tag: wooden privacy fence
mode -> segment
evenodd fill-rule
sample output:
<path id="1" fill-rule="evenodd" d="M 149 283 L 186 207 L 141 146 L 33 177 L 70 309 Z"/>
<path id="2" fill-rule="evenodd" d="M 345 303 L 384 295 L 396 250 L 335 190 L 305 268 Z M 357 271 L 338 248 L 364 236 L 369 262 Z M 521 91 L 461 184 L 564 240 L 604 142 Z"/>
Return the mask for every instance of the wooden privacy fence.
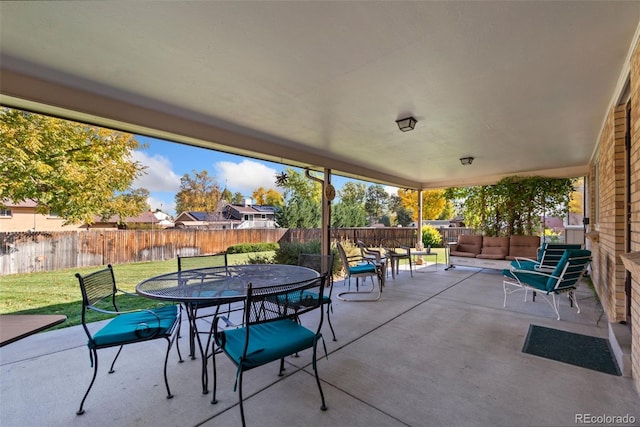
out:
<path id="1" fill-rule="evenodd" d="M 233 230 L 188 230 L 173 229 L 169 230 L 98 230 L 55 232 L 17 232 L 0 233 L 0 275 L 12 274 L 114 264 L 175 259 L 179 255 L 183 256 L 214 253 L 224 251 L 230 246 L 245 243 L 274 242 L 279 243 L 285 242 L 321 240 L 321 229 L 255 229 Z M 331 240 L 361 240 L 368 245 L 379 246 L 384 239 L 398 240 L 403 245 L 415 246 L 417 237 L 416 228 L 363 228 L 343 228 L 330 230 Z M 442 241 L 447 242 L 455 228 L 442 228 L 440 233 L 447 233 L 447 237 Z M 459 229 L 458 234 L 467 229 Z"/>
<path id="2" fill-rule="evenodd" d="M 210 230 L 98 230 L 55 232 L 13 233 L 0 233 L 0 274 L 12 274 L 112 264 L 175 259 L 179 254 L 183 256 L 221 252 L 230 246 L 245 243 L 268 242 L 279 242 L 287 230 L 281 229 Z"/>

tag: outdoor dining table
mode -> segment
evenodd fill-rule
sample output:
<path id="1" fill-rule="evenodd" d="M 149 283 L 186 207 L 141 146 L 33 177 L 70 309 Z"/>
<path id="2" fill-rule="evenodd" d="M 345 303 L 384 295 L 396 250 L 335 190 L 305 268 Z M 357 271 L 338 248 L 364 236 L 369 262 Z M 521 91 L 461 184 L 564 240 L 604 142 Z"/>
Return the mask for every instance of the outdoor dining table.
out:
<path id="1" fill-rule="evenodd" d="M 255 288 L 298 283 L 304 283 L 319 277 L 319 273 L 312 269 L 294 265 L 272 264 L 248 264 L 194 269 L 178 271 L 149 278 L 139 283 L 136 287 L 136 291 L 139 295 L 156 300 L 181 303 L 187 306 L 191 304 L 200 304 L 210 306 L 219 306 L 245 300 L 249 283 Z M 213 324 L 207 335 L 206 345 L 203 347 L 198 331 L 195 317 L 192 310 L 186 309 L 188 319 L 195 332 L 202 359 L 202 376 L 203 394 L 208 394 L 207 360 L 209 356 L 208 350 L 212 340 Z"/>

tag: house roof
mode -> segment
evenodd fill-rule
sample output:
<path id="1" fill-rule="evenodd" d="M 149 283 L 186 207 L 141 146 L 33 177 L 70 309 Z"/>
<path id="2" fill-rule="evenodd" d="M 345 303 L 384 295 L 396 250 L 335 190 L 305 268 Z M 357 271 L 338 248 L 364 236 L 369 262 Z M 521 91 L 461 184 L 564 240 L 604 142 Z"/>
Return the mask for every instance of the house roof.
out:
<path id="1" fill-rule="evenodd" d="M 233 205 L 227 205 L 229 208 L 235 210 L 240 213 L 254 213 L 257 211 L 251 206 L 237 205 L 231 204 Z"/>
<path id="2" fill-rule="evenodd" d="M 0 201 L 0 206 L 5 206 L 8 208 L 14 207 L 33 208 L 37 207 L 37 203 L 34 200 L 30 199 L 25 200 L 20 202 L 14 202 L 13 200 L 7 199 L 3 199 L 5 200 Z"/>
<path id="3" fill-rule="evenodd" d="M 274 206 L 262 205 L 254 205 L 253 207 L 256 211 L 264 213 L 275 213 L 276 209 Z"/>
<path id="4" fill-rule="evenodd" d="M 126 217 L 124 221 L 126 223 L 158 223 L 159 221 L 152 212 L 147 211 L 138 216 L 132 217 Z M 98 216 L 94 217 L 94 221 L 97 223 L 117 223 L 121 220 L 119 215 L 115 215 L 105 220 L 102 219 Z"/>
<path id="5" fill-rule="evenodd" d="M 304 2 L 2 2 L 0 18 L 0 91 L 3 104 L 188 144 L 319 170 L 330 168 L 336 174 L 411 188 L 432 188 L 489 183 L 511 174 L 539 174 L 553 176 L 577 176 L 585 173 L 609 109 L 621 99 L 628 73 L 628 56 L 637 42 L 640 2 L 617 1 L 347 2 L 320 1 Z M 414 116 L 418 123 L 412 132 L 400 132 L 394 121 L 407 116 Z M 462 166 L 458 159 L 469 155 L 475 158 L 471 166 Z"/>

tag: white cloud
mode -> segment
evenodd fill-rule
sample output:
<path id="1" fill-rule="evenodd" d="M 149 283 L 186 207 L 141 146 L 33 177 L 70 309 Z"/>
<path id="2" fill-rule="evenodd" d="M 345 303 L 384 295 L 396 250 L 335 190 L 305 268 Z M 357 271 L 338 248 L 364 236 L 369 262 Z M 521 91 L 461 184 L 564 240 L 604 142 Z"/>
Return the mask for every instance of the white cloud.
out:
<path id="1" fill-rule="evenodd" d="M 218 180 L 218 184 L 223 188 L 226 186 L 232 193 L 239 192 L 246 196 L 250 196 L 256 188 L 263 187 L 267 189 L 271 188 L 275 188 L 275 175 L 278 171 L 261 163 L 251 160 L 243 160 L 242 162 L 236 163 L 227 161 L 217 162 L 214 166 L 217 172 L 216 175 Z"/>
<path id="2" fill-rule="evenodd" d="M 397 196 L 398 188 L 399 187 L 388 186 L 384 186 L 384 190 L 391 196 Z"/>
<path id="3" fill-rule="evenodd" d="M 159 209 L 164 212 L 168 213 L 171 215 L 175 215 L 175 209 L 176 207 L 175 202 L 167 199 L 162 199 L 152 196 L 147 197 L 147 202 L 152 210 L 154 211 Z"/>
<path id="4" fill-rule="evenodd" d="M 137 178 L 132 185 L 135 188 L 145 188 L 151 192 L 157 192 L 161 191 L 168 192 L 178 192 L 180 188 L 180 177 L 173 171 L 171 163 L 166 157 L 159 155 L 150 157 L 141 151 L 134 151 L 132 154 L 132 159 L 139 162 L 147 167 L 144 171 L 143 175 Z"/>

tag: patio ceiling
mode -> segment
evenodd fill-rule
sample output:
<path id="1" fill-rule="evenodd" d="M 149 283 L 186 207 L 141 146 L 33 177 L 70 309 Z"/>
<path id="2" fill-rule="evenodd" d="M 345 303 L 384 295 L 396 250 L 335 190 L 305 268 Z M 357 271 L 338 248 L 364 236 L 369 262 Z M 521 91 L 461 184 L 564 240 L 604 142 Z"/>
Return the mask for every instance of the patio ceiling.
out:
<path id="1" fill-rule="evenodd" d="M 626 73 L 624 69 L 640 20 L 640 2 L 536 2 L 315 2 L 311 1 L 201 2 L 52 2 L 0 2 L 0 90 L 2 104 L 228 152 L 305 167 L 333 169 L 333 173 L 405 187 L 428 188 L 489 183 L 511 174 L 541 174 L 553 176 L 577 176 L 585 173 L 608 110 L 622 91 Z M 415 131 L 400 133 L 394 120 L 411 115 L 418 120 Z M 461 166 L 459 157 L 474 156 L 472 166 Z"/>

